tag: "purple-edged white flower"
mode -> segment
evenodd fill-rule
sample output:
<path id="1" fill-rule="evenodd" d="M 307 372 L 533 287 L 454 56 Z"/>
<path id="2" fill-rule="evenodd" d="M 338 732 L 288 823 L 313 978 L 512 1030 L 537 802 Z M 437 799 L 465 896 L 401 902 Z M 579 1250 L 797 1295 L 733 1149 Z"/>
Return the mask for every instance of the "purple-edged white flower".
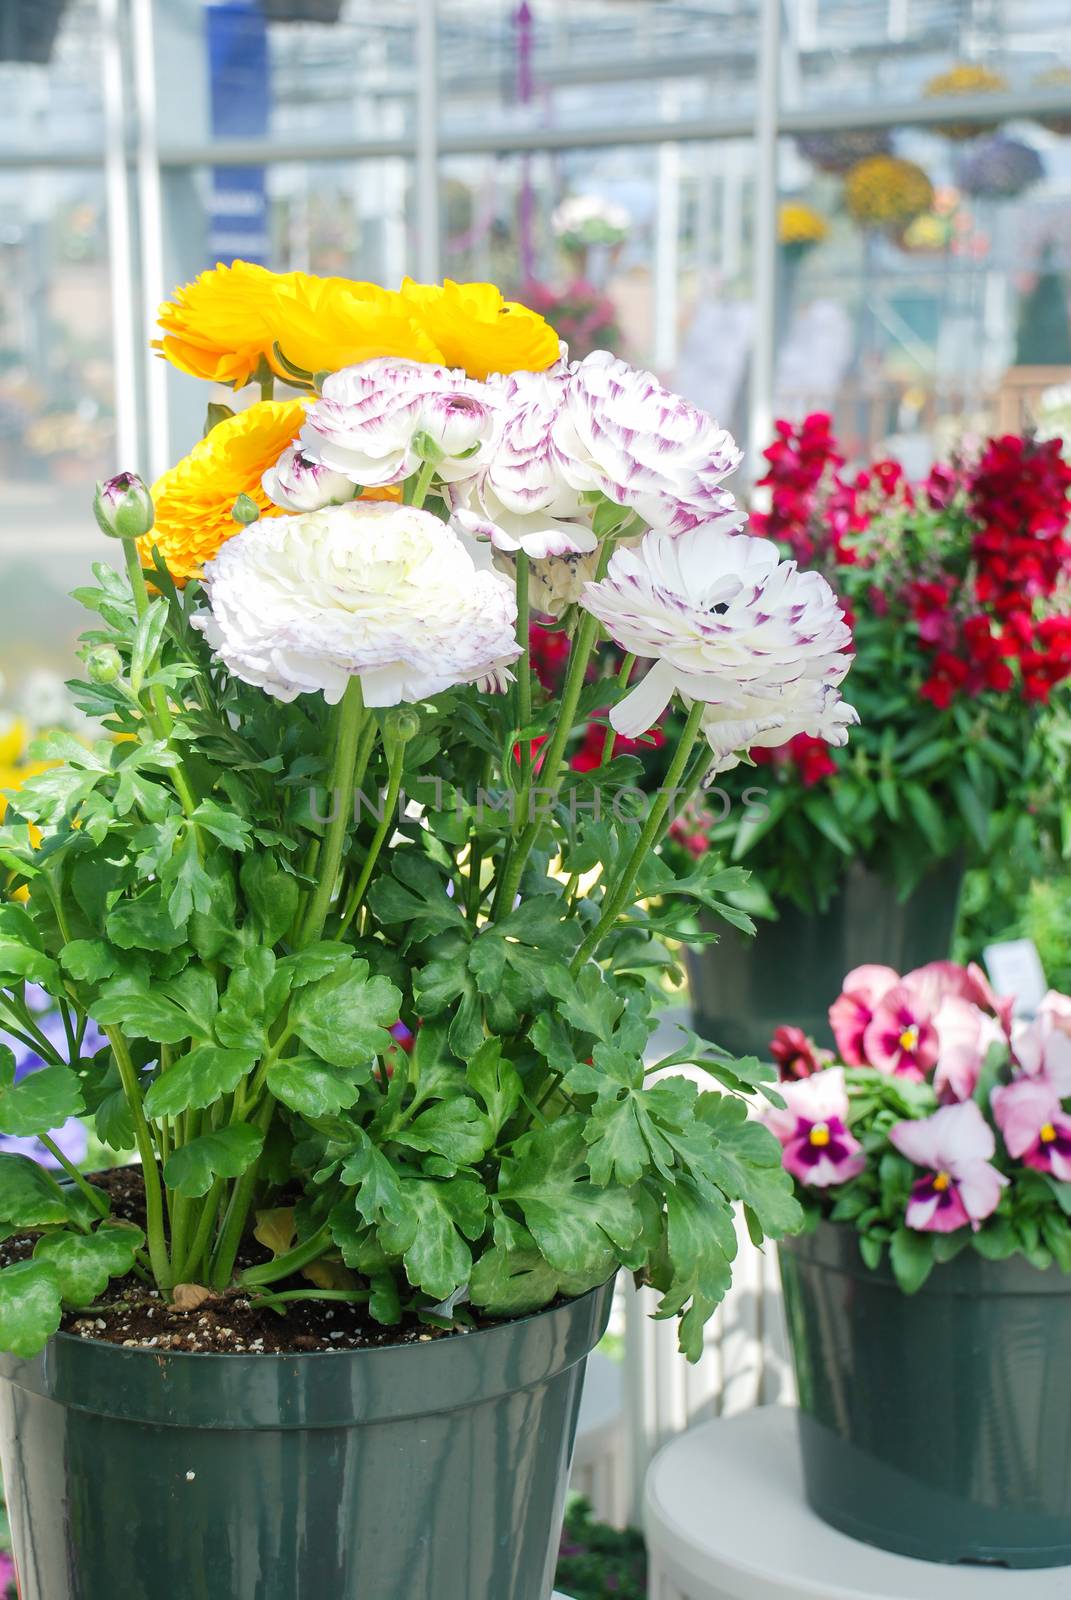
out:
<path id="1" fill-rule="evenodd" d="M 273 467 L 266 470 L 262 477 L 262 488 L 272 503 L 290 512 L 305 512 L 318 510 L 330 505 L 346 503 L 355 497 L 358 488 L 351 479 L 315 460 L 298 447 L 292 446 L 283 453 Z"/>
<path id="2" fill-rule="evenodd" d="M 849 1104 L 843 1067 L 831 1067 L 794 1082 L 784 1082 L 777 1086 L 786 1104 L 784 1109 L 772 1108 L 765 1113 L 766 1124 L 782 1144 L 782 1158 L 785 1168 L 803 1183 L 816 1187 L 824 1187 L 848 1181 L 864 1170 L 866 1160 L 860 1144 L 847 1129 Z"/>
<path id="3" fill-rule="evenodd" d="M 996 1210 L 1008 1179 L 990 1164 L 995 1152 L 995 1135 L 975 1101 L 946 1105 L 927 1118 L 900 1122 L 891 1128 L 888 1136 L 895 1148 L 926 1173 L 912 1185 L 905 1218 L 907 1226 L 920 1231 L 951 1232 L 968 1225 L 975 1229 Z"/>
<path id="4" fill-rule="evenodd" d="M 735 503 L 722 481 L 737 468 L 742 455 L 731 435 L 700 410 L 666 388 L 650 373 L 633 367 L 605 351 L 597 351 L 573 367 L 563 389 L 564 404 L 553 426 L 554 453 L 565 482 L 578 491 L 597 490 L 619 505 L 630 507 L 651 525 L 681 533 L 733 510 Z"/>
<path id="5" fill-rule="evenodd" d="M 995 1087 L 990 1097 L 993 1113 L 1009 1154 L 1014 1158 L 1063 1182 L 1071 1182 L 1071 1117 L 1064 1112 L 1059 1095 L 1047 1079 L 1021 1076 L 1008 1085 Z"/>
<path id="6" fill-rule="evenodd" d="M 479 472 L 496 429 L 496 400 L 492 389 L 460 372 L 434 365 L 378 357 L 327 376 L 320 399 L 310 407 L 299 442 L 305 455 L 367 489 L 397 484 L 415 473 L 431 453 L 441 482 L 456 482 Z"/>
<path id="7" fill-rule="evenodd" d="M 617 732 L 634 738 L 654 725 L 675 692 L 707 705 L 704 727 L 719 771 L 735 764 L 738 752 L 756 743 L 781 743 L 804 731 L 837 746 L 846 742 L 848 725 L 857 719 L 853 709 L 841 702 L 838 689 L 851 663 L 845 651 L 852 638 L 831 587 L 817 572 L 800 573 L 793 561 L 782 561 L 774 543 L 734 532 L 732 517 L 675 535 L 663 530 L 648 531 L 637 548 L 618 548 L 611 557 L 605 579 L 589 584 L 580 603 L 601 621 L 620 648 L 656 661 L 634 689 L 611 710 L 610 721 Z"/>
<path id="8" fill-rule="evenodd" d="M 303 693 L 322 692 L 328 703 L 338 703 L 351 676 L 360 676 L 366 705 L 381 707 L 417 702 L 459 684 L 476 681 L 503 685 L 509 678 L 508 667 L 517 657 L 515 588 L 480 553 L 429 512 L 387 503 L 359 501 L 306 515 L 268 519 L 228 540 L 204 572 L 211 610 L 194 619 L 215 652 L 235 676 L 287 702 Z"/>

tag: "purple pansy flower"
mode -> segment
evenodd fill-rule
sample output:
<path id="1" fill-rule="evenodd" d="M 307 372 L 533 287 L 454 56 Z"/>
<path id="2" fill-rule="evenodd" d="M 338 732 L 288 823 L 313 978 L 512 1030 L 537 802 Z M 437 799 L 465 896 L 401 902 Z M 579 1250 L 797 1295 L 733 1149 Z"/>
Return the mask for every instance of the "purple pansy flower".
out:
<path id="1" fill-rule="evenodd" d="M 843 1068 L 833 1067 L 797 1081 L 783 1083 L 778 1087 L 786 1107 L 769 1109 L 765 1117 L 766 1124 L 781 1142 L 784 1168 L 803 1183 L 822 1188 L 845 1182 L 859 1174 L 865 1168 L 865 1157 L 860 1144 L 847 1129 L 849 1105 Z"/>
<path id="2" fill-rule="evenodd" d="M 990 1164 L 995 1151 L 995 1135 L 974 1100 L 944 1106 L 928 1118 L 897 1123 L 888 1135 L 895 1148 L 926 1173 L 912 1185 L 905 1218 L 908 1227 L 921 1231 L 952 1232 L 966 1225 L 976 1229 L 998 1207 L 1001 1190 L 1009 1180 Z"/>

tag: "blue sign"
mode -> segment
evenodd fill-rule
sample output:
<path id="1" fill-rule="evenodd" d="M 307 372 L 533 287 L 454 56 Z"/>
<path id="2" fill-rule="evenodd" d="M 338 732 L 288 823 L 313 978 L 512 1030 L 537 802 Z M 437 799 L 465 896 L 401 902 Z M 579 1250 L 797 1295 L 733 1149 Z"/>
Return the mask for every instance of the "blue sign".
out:
<path id="1" fill-rule="evenodd" d="M 257 0 L 223 0 L 204 9 L 209 69 L 211 132 L 217 138 L 262 138 L 268 131 L 271 96 L 267 22 Z M 264 166 L 215 166 L 212 171 L 211 210 L 208 242 L 211 265 L 241 259 L 267 266 L 271 254 L 266 175 Z"/>

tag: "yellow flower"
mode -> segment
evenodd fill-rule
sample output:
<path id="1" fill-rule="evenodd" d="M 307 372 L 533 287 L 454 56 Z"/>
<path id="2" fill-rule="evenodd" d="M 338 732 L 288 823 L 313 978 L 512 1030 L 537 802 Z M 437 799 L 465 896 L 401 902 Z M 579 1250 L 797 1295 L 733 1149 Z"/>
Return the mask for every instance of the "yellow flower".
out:
<path id="1" fill-rule="evenodd" d="M 256 503 L 263 517 L 282 514 L 268 501 L 261 486 L 262 474 L 296 438 L 303 424 L 303 401 L 260 402 L 218 424 L 179 462 L 157 480 L 152 489 L 156 515 L 154 529 L 138 544 L 145 562 L 150 563 L 152 546 L 156 544 L 172 576 L 180 583 L 199 575 L 203 566 L 240 527 L 230 515 L 237 497 L 244 493 Z"/>
<path id="2" fill-rule="evenodd" d="M 924 94 L 931 99 L 1005 92 L 1009 87 L 1008 80 L 999 72 L 976 63 L 961 63 L 931 78 L 925 85 Z M 972 139 L 987 131 L 993 131 L 997 124 L 985 122 L 941 124 L 940 131 L 948 138 L 959 141 Z"/>
<path id="3" fill-rule="evenodd" d="M 447 365 L 464 369 L 470 376 L 481 379 L 493 372 L 511 373 L 518 370 L 543 371 L 559 358 L 559 338 L 543 317 L 517 302 L 506 302 L 497 288 L 487 283 L 459 284 L 447 279 L 443 285 L 422 285 L 405 278 L 401 292 L 416 313 Z"/>
<path id="4" fill-rule="evenodd" d="M 7 772 L 15 766 L 23 755 L 27 746 L 29 737 L 27 726 L 22 719 L 14 718 L 0 730 L 0 774 Z"/>
<path id="5" fill-rule="evenodd" d="M 181 371 L 239 388 L 251 380 L 263 360 L 282 378 L 288 375 L 287 364 L 310 376 L 383 356 L 461 367 L 480 379 L 493 371 L 544 370 L 559 357 L 558 337 L 540 315 L 514 302 L 507 302 L 491 283 L 422 285 L 406 280 L 400 293 L 369 283 L 295 272 L 278 274 L 242 261 L 213 268 L 180 289 L 160 309 L 159 320 L 164 336 L 154 346 Z M 276 344 L 287 360 L 279 361 Z"/>
<path id="6" fill-rule="evenodd" d="M 338 370 L 375 357 L 388 356 L 429 363 L 442 361 L 442 353 L 401 295 L 372 284 L 335 277 L 324 279 L 305 274 L 291 274 L 279 279 L 272 311 L 274 338 L 291 365 L 309 374 Z M 277 371 L 284 376 L 287 370 L 271 357 Z"/>
<path id="7" fill-rule="evenodd" d="M 931 209 L 934 202 L 933 185 L 924 171 L 914 163 L 888 155 L 877 155 L 859 162 L 846 174 L 844 189 L 845 204 L 849 213 L 858 224 L 865 227 L 903 227 L 917 216 Z"/>
<path id="8" fill-rule="evenodd" d="M 829 230 L 825 219 L 811 207 L 801 202 L 790 202 L 782 203 L 779 212 L 779 240 L 783 245 L 814 244 L 822 242 L 828 235 Z"/>
<path id="9" fill-rule="evenodd" d="M 263 357 L 270 358 L 278 324 L 276 311 L 280 289 L 298 274 L 280 275 L 254 264 L 238 261 L 231 266 L 220 265 L 201 274 L 196 280 L 175 290 L 173 300 L 162 305 L 157 316 L 165 337 L 153 345 L 177 368 L 192 375 L 239 388 L 249 382 Z"/>

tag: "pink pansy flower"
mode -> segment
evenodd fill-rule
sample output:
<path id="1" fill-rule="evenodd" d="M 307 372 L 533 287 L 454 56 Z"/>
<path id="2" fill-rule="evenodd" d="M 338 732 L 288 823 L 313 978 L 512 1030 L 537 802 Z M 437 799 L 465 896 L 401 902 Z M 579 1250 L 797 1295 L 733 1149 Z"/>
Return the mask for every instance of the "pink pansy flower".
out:
<path id="1" fill-rule="evenodd" d="M 766 1124 L 782 1143 L 784 1167 L 802 1183 L 821 1188 L 845 1182 L 859 1174 L 866 1165 L 862 1147 L 846 1127 L 849 1105 L 843 1068 L 833 1067 L 797 1081 L 784 1083 L 779 1090 L 786 1104 L 784 1109 L 772 1108 L 766 1113 Z"/>
<path id="2" fill-rule="evenodd" d="M 881 1071 L 919 1081 L 926 1081 L 938 1061 L 939 1045 L 931 998 L 904 979 L 888 990 L 878 1003 L 863 1035 L 862 1050 L 865 1062 Z"/>
<path id="3" fill-rule="evenodd" d="M 1016 1023 L 1012 1031 L 1012 1051 L 1023 1073 L 1034 1078 L 1044 1078 L 1050 1083 L 1060 1099 L 1071 1097 L 1071 1000 L 1051 990 L 1043 999 L 1032 1021 Z"/>
<path id="4" fill-rule="evenodd" d="M 1000 1023 L 969 1000 L 955 995 L 947 995 L 937 1008 L 933 1020 L 938 1042 L 938 1055 L 933 1078 L 934 1089 L 942 1100 L 968 1100 L 974 1092 L 983 1063 L 991 1046 L 1002 1042 L 1005 1037 Z"/>
<path id="5" fill-rule="evenodd" d="M 867 1064 L 863 1051 L 863 1039 L 876 1007 L 885 994 L 899 982 L 899 975 L 891 967 L 875 964 L 865 964 L 850 971 L 844 981 L 842 993 L 830 1008 L 829 1019 L 841 1059 L 849 1066 L 862 1066 Z"/>
<path id="6" fill-rule="evenodd" d="M 951 961 L 941 960 L 928 963 L 907 974 L 903 981 L 928 998 L 935 1009 L 945 997 L 962 998 L 985 1012 L 998 1018 L 1005 1033 L 1009 1032 L 1014 1001 L 1012 997 L 999 998 L 992 988 L 984 971 L 977 963 L 970 963 L 965 967 Z"/>
<path id="7" fill-rule="evenodd" d="M 890 1142 L 915 1165 L 927 1171 L 913 1184 L 905 1215 L 906 1226 L 920 1231 L 951 1232 L 968 1225 L 975 1229 L 997 1208 L 1007 1179 L 990 1164 L 995 1151 L 995 1136 L 974 1100 L 942 1107 L 928 1118 L 897 1123 L 889 1132 Z"/>
<path id="8" fill-rule="evenodd" d="M 1046 1079 L 1023 1076 L 1008 1085 L 994 1088 L 991 1098 L 993 1113 L 1009 1154 L 1040 1171 L 1049 1173 L 1062 1182 L 1071 1182 L 1071 1117 L 1064 1113 L 1058 1094 Z"/>

